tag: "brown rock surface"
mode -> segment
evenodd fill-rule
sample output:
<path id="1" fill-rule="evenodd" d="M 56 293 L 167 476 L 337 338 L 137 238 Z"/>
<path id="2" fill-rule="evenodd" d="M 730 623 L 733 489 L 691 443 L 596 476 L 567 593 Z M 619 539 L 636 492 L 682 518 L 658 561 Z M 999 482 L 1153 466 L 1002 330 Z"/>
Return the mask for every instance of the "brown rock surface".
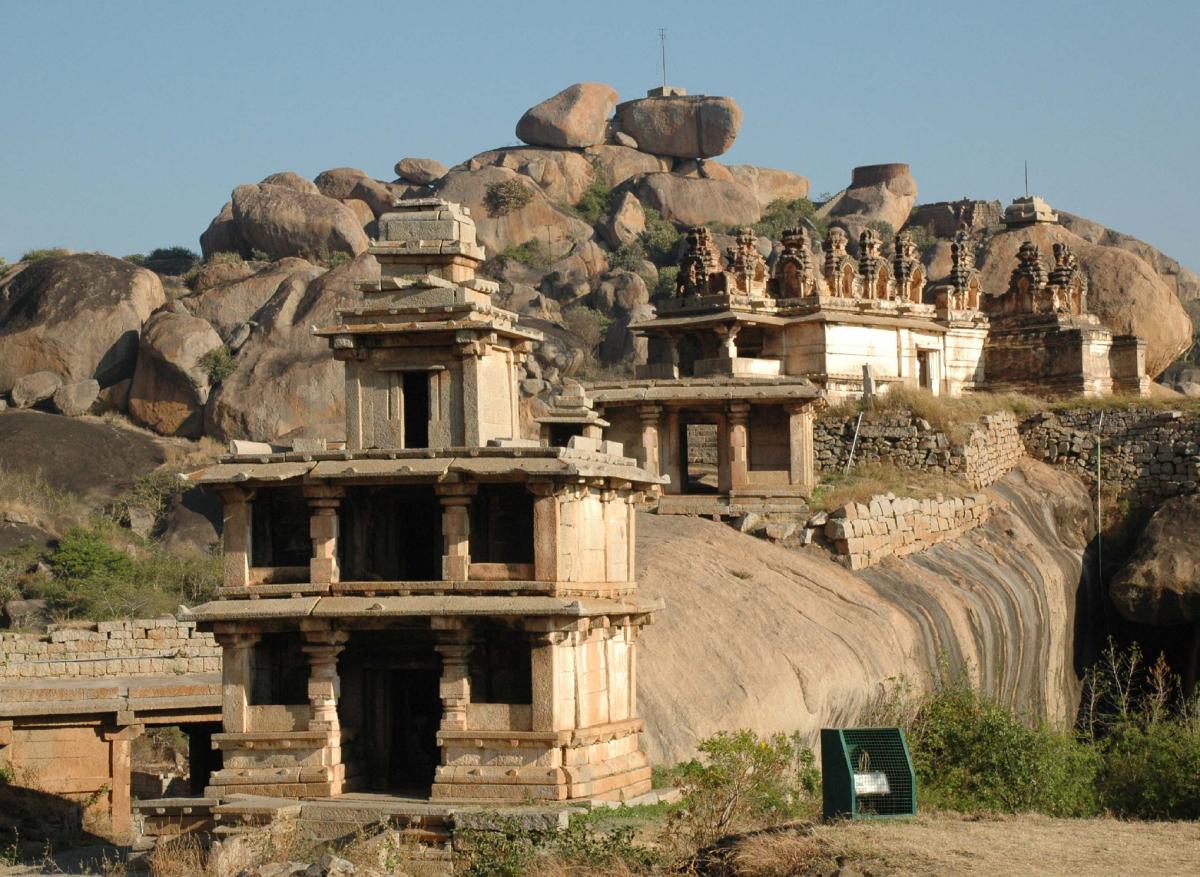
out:
<path id="1" fill-rule="evenodd" d="M 748 225 L 757 222 L 762 212 L 759 201 L 748 188 L 737 183 L 718 180 L 684 177 L 671 173 L 655 173 L 642 176 L 633 185 L 633 190 L 644 206 L 657 210 L 664 218 L 685 226 L 701 225 L 714 221 L 734 225 Z"/>
<path id="2" fill-rule="evenodd" d="M 128 401 L 128 411 L 132 420 L 161 434 L 199 437 L 203 430 L 203 408 L 210 391 L 210 375 L 198 364 L 204 355 L 222 346 L 221 338 L 208 322 L 197 317 L 169 311 L 159 311 L 146 322 L 140 341 L 139 354 Z"/>
<path id="3" fill-rule="evenodd" d="M 621 196 L 601 227 L 601 232 L 607 242 L 614 250 L 623 245 L 634 243 L 645 230 L 645 215 L 641 204 L 631 192 L 625 192 Z"/>
<path id="4" fill-rule="evenodd" d="M 146 318 L 166 301 L 159 276 L 126 261 L 98 254 L 80 254 L 40 259 L 19 272 L 6 272 L 7 283 L 0 285 L 0 392 L 8 391 L 19 376 L 37 371 L 51 371 L 67 382 L 95 377 L 103 387 L 130 376 L 136 359 L 138 335 Z"/>
<path id="5" fill-rule="evenodd" d="M 395 163 L 394 170 L 397 176 L 403 180 L 418 185 L 428 185 L 434 183 L 446 174 L 448 169 L 444 164 L 433 159 L 426 158 L 406 157 Z"/>
<path id="6" fill-rule="evenodd" d="M 650 97 L 623 103 L 617 106 L 614 127 L 637 140 L 639 150 L 657 155 L 668 155 L 680 158 L 706 158 L 724 153 L 732 146 L 742 122 L 742 110 L 731 97 L 695 96 Z"/>
<path id="7" fill-rule="evenodd" d="M 341 201 L 353 211 L 365 230 L 376 218 L 375 213 L 365 201 L 357 198 L 346 198 Z"/>
<path id="8" fill-rule="evenodd" d="M 282 186 L 298 192 L 313 194 L 321 194 L 317 186 L 312 182 L 291 171 L 285 171 L 272 174 L 260 181 L 261 184 Z"/>
<path id="9" fill-rule="evenodd" d="M 1167 626 L 1200 623 L 1200 495 L 1169 498 L 1154 514 L 1139 538 L 1135 552 L 1110 584 L 1110 595 L 1121 614 L 1128 620 L 1139 623 Z"/>
<path id="10" fill-rule="evenodd" d="M 283 283 L 254 317 L 260 324 L 236 357 L 237 370 L 211 393 L 205 412 L 205 432 L 223 439 L 240 438 L 265 441 L 302 436 L 344 438 L 344 372 L 342 364 L 330 357 L 327 340 L 312 335 L 311 327 L 332 325 L 335 309 L 359 298 L 356 282 L 379 277 L 379 267 L 373 256 L 363 254 L 349 262 L 332 269 L 308 283 Z"/>
<path id="11" fill-rule="evenodd" d="M 339 200 L 350 197 L 350 193 L 360 179 L 370 179 L 370 175 L 360 169 L 347 167 L 340 167 L 323 171 L 314 179 L 314 183 L 321 194 Z"/>
<path id="12" fill-rule="evenodd" d="M 672 172 L 681 176 L 696 178 L 713 179 L 733 182 L 735 178 L 730 168 L 715 161 L 710 160 L 686 159 L 675 163 Z"/>
<path id="13" fill-rule="evenodd" d="M 18 409 L 29 408 L 39 403 L 51 399 L 62 386 L 62 382 L 58 375 L 51 371 L 37 371 L 22 376 L 16 379 L 12 386 L 10 395 L 13 406 Z"/>
<path id="14" fill-rule="evenodd" d="M 356 215 L 341 202 L 319 194 L 310 194 L 279 186 L 257 184 L 241 186 L 234 190 L 232 197 L 233 215 L 240 235 L 248 247 L 264 252 L 273 258 L 292 256 L 326 257 L 340 251 L 354 256 L 365 251 L 368 242 Z"/>
<path id="15" fill-rule="evenodd" d="M 54 392 L 52 399 L 52 405 L 57 412 L 67 417 L 77 417 L 89 413 L 99 398 L 100 388 L 98 381 L 90 378 L 63 384 Z"/>
<path id="16" fill-rule="evenodd" d="M 200 236 L 201 252 L 206 259 L 216 253 L 225 252 L 248 254 L 248 249 L 241 237 L 233 213 L 232 202 L 226 202 L 207 228 Z"/>
<path id="17" fill-rule="evenodd" d="M 665 599 L 667 607 L 639 637 L 638 676 L 640 708 L 648 727 L 642 743 L 652 763 L 671 763 L 693 756 L 696 742 L 722 729 L 748 727 L 762 733 L 800 731 L 812 740 L 820 727 L 849 724 L 888 681 L 903 677 L 920 691 L 937 675 L 940 654 L 1003 703 L 1064 724 L 1074 719 L 1080 687 L 1074 668 L 1076 594 L 1080 587 L 1082 555 L 1091 531 L 1090 496 L 1075 478 L 1028 460 L 987 491 L 997 504 L 989 521 L 960 538 L 856 574 L 815 553 L 799 552 L 761 541 L 718 523 L 680 516 L 638 515 L 638 578 L 642 594 Z"/>
<path id="18" fill-rule="evenodd" d="M 1147 341 L 1146 364 L 1148 373 L 1154 378 L 1190 347 L 1192 336 L 1191 322 L 1174 292 L 1144 260 L 1126 250 L 1089 243 L 1059 224 L 1041 223 L 1035 225 L 1002 230 L 987 238 L 978 260 L 983 287 L 990 295 L 1006 290 L 1021 242 L 1032 240 L 1039 245 L 1047 271 L 1052 265 L 1052 244 L 1063 241 L 1071 246 L 1089 282 L 1088 306 L 1114 333 L 1139 335 Z"/>
<path id="19" fill-rule="evenodd" d="M 810 189 L 810 182 L 806 177 L 787 171 L 750 165 L 731 165 L 727 167 L 733 179 L 751 190 L 763 208 L 778 200 L 794 200 L 808 197 Z"/>
<path id="20" fill-rule="evenodd" d="M 391 183 L 368 178 L 364 178 L 359 180 L 351 190 L 349 198 L 365 202 L 369 207 L 376 218 L 394 207 L 396 201 L 403 199 L 413 188 L 403 183 Z"/>
<path id="21" fill-rule="evenodd" d="M 598 178 L 610 187 L 615 187 L 629 179 L 639 175 L 648 173 L 667 172 L 673 168 L 671 159 L 648 154 L 623 145 L 600 145 L 583 149 L 583 154 L 592 164 Z"/>
<path id="22" fill-rule="evenodd" d="M 917 192 L 917 187 L 907 164 L 894 163 L 853 168 L 851 186 L 841 193 L 828 206 L 827 215 L 844 220 L 856 230 L 858 226 L 876 220 L 882 220 L 897 230 L 903 227 L 915 203 Z"/>
<path id="23" fill-rule="evenodd" d="M 257 263 L 260 269 L 249 276 L 237 276 L 229 281 L 216 284 L 178 300 L 188 312 L 212 325 L 223 339 L 228 340 L 237 328 L 252 318 L 259 309 L 283 288 L 303 290 L 309 282 L 321 275 L 321 269 L 302 259 L 288 258 L 270 263 Z"/>
<path id="24" fill-rule="evenodd" d="M 607 121 L 618 100 L 618 93 L 609 86 L 599 83 L 578 83 L 570 86 L 526 111 L 516 125 L 516 137 L 530 145 L 556 147 L 584 147 L 604 143 Z"/>
<path id="25" fill-rule="evenodd" d="M 579 152 L 557 149 L 516 147 L 498 149 L 478 154 L 464 164 L 471 169 L 489 166 L 505 167 L 525 176 L 537 183 L 551 200 L 559 203 L 574 204 L 581 200 L 595 173 L 592 163 Z"/>

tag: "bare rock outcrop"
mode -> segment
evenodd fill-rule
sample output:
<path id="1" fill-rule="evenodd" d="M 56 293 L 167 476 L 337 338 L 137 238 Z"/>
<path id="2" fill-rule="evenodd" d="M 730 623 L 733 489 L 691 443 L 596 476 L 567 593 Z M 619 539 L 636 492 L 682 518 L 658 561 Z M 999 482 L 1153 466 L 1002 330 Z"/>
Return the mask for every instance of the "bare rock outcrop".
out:
<path id="1" fill-rule="evenodd" d="M 526 111 L 516 125 L 516 136 L 523 142 L 536 146 L 577 148 L 596 145 L 604 142 L 607 122 L 618 100 L 618 93 L 609 86 L 599 83 L 584 82 L 571 85 Z"/>
<path id="2" fill-rule="evenodd" d="M 356 283 L 379 277 L 379 267 L 373 256 L 364 253 L 353 260 L 328 271 L 308 283 L 283 283 L 255 315 L 258 326 L 235 358 L 236 370 L 211 393 L 205 409 L 205 433 L 224 439 L 241 438 L 262 441 L 299 437 L 344 438 L 344 377 L 342 364 L 330 357 L 327 340 L 312 335 L 312 328 L 333 325 L 336 308 L 360 299 Z"/>
<path id="3" fill-rule="evenodd" d="M 250 248 L 262 251 L 272 258 L 291 256 L 326 257 L 338 252 L 356 255 L 366 250 L 368 241 L 356 214 L 339 201 L 320 194 L 307 193 L 276 185 L 242 185 L 234 190 L 231 200 L 233 217 L 240 237 Z"/>
<path id="4" fill-rule="evenodd" d="M 599 145 L 582 150 L 583 154 L 593 166 L 597 177 L 609 187 L 615 187 L 636 176 L 649 173 L 668 172 L 672 170 L 672 159 L 652 155 L 624 145 Z"/>
<path id="5" fill-rule="evenodd" d="M 91 377 L 82 380 L 61 384 L 54 393 L 51 400 L 53 408 L 60 414 L 70 417 L 78 417 L 90 412 L 100 396 L 100 383 Z"/>
<path id="6" fill-rule="evenodd" d="M 0 392 L 7 392 L 21 375 L 48 370 L 67 382 L 95 378 L 105 387 L 132 375 L 141 327 L 150 314 L 165 302 L 164 289 L 158 276 L 129 262 L 95 253 L 42 258 L 18 272 L 6 274 L 9 279 L 0 289 Z"/>
<path id="7" fill-rule="evenodd" d="M 395 163 L 394 170 L 400 180 L 417 185 L 429 185 L 434 183 L 446 174 L 448 169 L 442 162 L 428 158 L 406 157 Z"/>
<path id="8" fill-rule="evenodd" d="M 14 409 L 22 409 L 28 408 L 51 399 L 62 386 L 62 382 L 58 375 L 51 371 L 35 371 L 20 377 L 13 383 L 10 395 Z"/>
<path id="9" fill-rule="evenodd" d="M 905 224 L 916 201 L 917 187 L 908 165 L 901 162 L 857 167 L 853 169 L 850 187 L 845 190 L 826 206 L 828 215 L 841 220 L 856 234 L 859 226 L 878 220 L 888 223 L 892 228 L 898 230 Z"/>
<path id="10" fill-rule="evenodd" d="M 298 192 L 310 194 L 321 194 L 317 186 L 312 182 L 291 171 L 285 171 L 272 174 L 260 181 L 261 184 L 282 186 Z"/>
<path id="11" fill-rule="evenodd" d="M 1200 496 L 1190 495 L 1170 498 L 1155 512 L 1139 538 L 1135 551 L 1110 584 L 1110 595 L 1121 615 L 1132 622 L 1164 626 L 1200 623 Z"/>
<path id="12" fill-rule="evenodd" d="M 641 636 L 638 675 L 640 708 L 648 726 L 642 744 L 652 762 L 671 763 L 692 756 L 697 742 L 721 729 L 747 727 L 763 733 L 798 730 L 813 739 L 820 727 L 849 724 L 888 681 L 903 677 L 920 690 L 935 678 L 942 653 L 954 670 L 964 666 L 983 690 L 1009 705 L 1064 724 L 1073 720 L 1081 687 L 1074 671 L 1077 595 L 1081 591 L 1082 557 L 1092 529 L 1091 499 L 1080 481 L 1027 460 L 986 491 L 995 505 L 989 521 L 962 537 L 855 574 L 818 554 L 801 553 L 754 539 L 731 528 L 693 517 L 638 515 L 638 579 L 643 594 L 665 598 L 668 607 Z"/>
<path id="13" fill-rule="evenodd" d="M 230 280 L 205 287 L 177 301 L 191 314 L 209 323 L 224 340 L 228 341 L 237 329 L 251 320 L 259 309 L 284 288 L 303 291 L 310 281 L 321 275 L 323 270 L 302 259 L 287 258 L 269 263 L 256 263 L 259 269 L 247 276 L 239 272 Z"/>
<path id="14" fill-rule="evenodd" d="M 671 173 L 654 173 L 641 176 L 632 184 L 634 193 L 643 204 L 659 212 L 664 218 L 684 226 L 702 225 L 714 221 L 736 226 L 753 224 L 758 221 L 762 213 L 760 202 L 748 188 L 736 182 L 682 176 Z"/>
<path id="15" fill-rule="evenodd" d="M 1147 373 L 1153 377 L 1161 373 L 1192 344 L 1192 325 L 1173 289 L 1143 259 L 1123 249 L 1090 243 L 1056 222 L 1002 230 L 987 237 L 978 260 L 983 288 L 989 291 L 1006 290 L 1022 242 L 1034 240 L 1048 261 L 1054 243 L 1067 243 L 1074 252 L 1089 282 L 1088 306 L 1115 334 L 1137 334 L 1147 342 L 1146 361 Z"/>
<path id="16" fill-rule="evenodd" d="M 504 167 L 513 170 L 535 182 L 552 201 L 565 204 L 574 204 L 580 201 L 596 174 L 592 164 L 582 153 L 562 149 L 513 147 L 493 150 L 478 154 L 465 162 L 466 167 L 473 169 L 490 166 Z"/>
<path id="17" fill-rule="evenodd" d="M 734 181 L 740 183 L 751 191 L 764 209 L 778 199 L 790 201 L 808 197 L 810 190 L 810 181 L 804 176 L 787 171 L 750 165 L 729 165 L 728 169 Z"/>
<path id="18" fill-rule="evenodd" d="M 210 374 L 199 364 L 205 355 L 222 346 L 222 339 L 207 321 L 187 314 L 164 310 L 153 315 L 144 327 L 140 342 L 138 360 L 128 398 L 128 413 L 133 421 L 164 435 L 198 437 L 203 434 L 203 409 L 211 389 Z"/>
<path id="19" fill-rule="evenodd" d="M 314 182 L 319 192 L 327 197 L 339 200 L 350 197 L 350 193 L 361 179 L 370 179 L 370 175 L 360 169 L 348 167 L 340 167 L 323 171 L 315 177 Z"/>
<path id="20" fill-rule="evenodd" d="M 729 97 L 672 95 L 634 100 L 617 105 L 613 126 L 615 130 L 631 136 L 643 152 L 680 158 L 705 158 L 722 154 L 731 147 L 740 128 L 743 113 L 735 100 Z"/>
<path id="21" fill-rule="evenodd" d="M 630 192 L 626 192 L 621 195 L 601 226 L 601 232 L 607 243 L 615 250 L 622 246 L 634 243 L 645 230 L 645 212 L 639 200 Z"/>

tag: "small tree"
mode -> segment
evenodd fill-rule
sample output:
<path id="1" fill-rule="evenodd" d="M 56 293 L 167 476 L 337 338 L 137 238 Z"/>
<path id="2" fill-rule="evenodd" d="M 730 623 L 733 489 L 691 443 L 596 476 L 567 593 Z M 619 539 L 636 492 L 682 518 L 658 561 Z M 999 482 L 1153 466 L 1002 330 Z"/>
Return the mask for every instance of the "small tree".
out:
<path id="1" fill-rule="evenodd" d="M 215 386 L 221 383 L 235 372 L 237 367 L 235 359 L 227 347 L 222 346 L 211 349 L 198 360 L 198 365 L 208 376 L 211 384 Z"/>
<path id="2" fill-rule="evenodd" d="M 492 216 L 500 216 L 522 208 L 529 204 L 534 196 L 532 190 L 519 180 L 512 179 L 488 185 L 485 192 L 484 203 Z"/>

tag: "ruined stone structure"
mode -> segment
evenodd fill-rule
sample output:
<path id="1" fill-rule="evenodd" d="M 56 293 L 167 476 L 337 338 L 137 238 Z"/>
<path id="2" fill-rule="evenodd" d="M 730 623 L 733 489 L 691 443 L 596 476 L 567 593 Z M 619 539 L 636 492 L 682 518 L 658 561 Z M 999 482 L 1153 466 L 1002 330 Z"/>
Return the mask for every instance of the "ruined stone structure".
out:
<path id="1" fill-rule="evenodd" d="M 379 238 L 369 249 L 381 265 L 381 279 L 363 285 L 363 303 L 339 311 L 337 325 L 321 330 L 346 372 L 346 447 L 283 448 L 244 446 L 191 479 L 216 488 L 224 501 L 224 584 L 217 600 L 194 610 L 201 627 L 213 630 L 223 650 L 223 732 L 212 737 L 224 763 L 210 778 L 207 796 L 332 797 L 363 789 L 447 802 L 623 799 L 649 790 L 651 773 L 640 750 L 636 697 L 636 638 L 659 604 L 638 598 L 634 573 L 635 507 L 661 480 L 623 456 L 618 445 L 580 434 L 563 447 L 522 440 L 518 436 L 517 368 L 539 336 L 490 302 L 498 286 L 474 275 L 483 254 L 468 210 L 429 198 L 402 202 L 379 220 Z"/>

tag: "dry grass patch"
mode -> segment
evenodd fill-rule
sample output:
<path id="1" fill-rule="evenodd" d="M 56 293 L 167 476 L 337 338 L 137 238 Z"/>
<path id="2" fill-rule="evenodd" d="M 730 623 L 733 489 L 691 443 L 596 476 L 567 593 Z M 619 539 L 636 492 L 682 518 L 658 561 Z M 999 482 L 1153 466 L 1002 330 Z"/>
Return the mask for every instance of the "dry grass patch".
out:
<path id="1" fill-rule="evenodd" d="M 929 422 L 932 427 L 945 433 L 958 440 L 965 437 L 966 431 L 983 415 L 1008 411 L 1020 416 L 1051 407 L 1052 403 L 1047 400 L 1020 393 L 974 393 L 961 396 L 935 396 L 926 390 L 896 385 L 885 393 L 868 398 L 864 422 L 876 414 L 908 412 Z M 830 408 L 820 416 L 822 420 L 855 418 L 862 407 L 861 400 L 846 400 Z"/>
<path id="2" fill-rule="evenodd" d="M 848 474 L 834 473 L 826 475 L 815 490 L 809 504 L 815 510 L 832 510 L 851 502 L 866 502 L 875 496 L 891 492 L 898 496 L 926 499 L 938 496 L 951 497 L 964 496 L 972 491 L 960 478 L 915 470 L 902 469 L 892 464 L 867 464 L 853 467 Z"/>

